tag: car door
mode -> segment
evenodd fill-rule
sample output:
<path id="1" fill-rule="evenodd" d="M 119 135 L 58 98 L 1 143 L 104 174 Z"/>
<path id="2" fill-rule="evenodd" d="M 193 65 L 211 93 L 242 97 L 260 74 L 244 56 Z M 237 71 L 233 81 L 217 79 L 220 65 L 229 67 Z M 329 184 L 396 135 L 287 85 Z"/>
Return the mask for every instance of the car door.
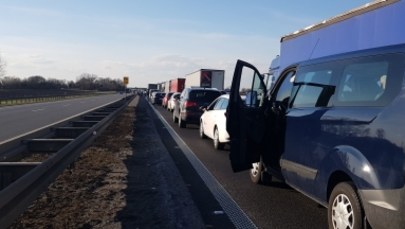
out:
<path id="1" fill-rule="evenodd" d="M 215 116 L 217 115 L 216 112 L 218 109 L 220 103 L 222 103 L 222 100 L 219 98 L 212 103 L 208 106 L 206 111 L 205 111 L 203 123 L 204 128 L 204 132 L 209 138 L 213 138 L 213 131 L 215 123 Z"/>
<path id="2" fill-rule="evenodd" d="M 265 113 L 267 102 L 267 91 L 262 76 L 254 66 L 241 60 L 238 60 L 235 68 L 227 113 L 227 130 L 230 136 L 231 141 L 230 158 L 232 168 L 234 172 L 242 171 L 251 168 L 251 164 L 260 160 L 260 152 L 259 148 L 263 141 L 265 130 Z"/>

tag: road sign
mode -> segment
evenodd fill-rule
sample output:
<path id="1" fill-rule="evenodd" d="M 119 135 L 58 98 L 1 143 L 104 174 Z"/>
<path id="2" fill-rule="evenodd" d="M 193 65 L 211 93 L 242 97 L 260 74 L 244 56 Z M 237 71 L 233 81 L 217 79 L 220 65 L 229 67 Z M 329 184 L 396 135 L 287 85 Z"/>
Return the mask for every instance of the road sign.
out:
<path id="1" fill-rule="evenodd" d="M 128 85 L 129 81 L 129 77 L 125 76 L 123 78 L 123 83 L 126 85 Z"/>

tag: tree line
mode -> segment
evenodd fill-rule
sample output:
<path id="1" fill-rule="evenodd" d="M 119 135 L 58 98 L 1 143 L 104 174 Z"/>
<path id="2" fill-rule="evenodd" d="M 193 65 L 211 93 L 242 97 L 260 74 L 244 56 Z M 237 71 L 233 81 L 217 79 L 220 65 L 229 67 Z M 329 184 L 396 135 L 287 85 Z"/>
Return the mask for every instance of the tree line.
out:
<path id="1" fill-rule="evenodd" d="M 0 88 L 5 89 L 74 89 L 87 90 L 110 91 L 120 91 L 125 89 L 125 85 L 123 84 L 122 80 L 117 79 L 105 78 L 101 78 L 94 74 L 82 73 L 78 78 L 76 82 L 72 81 L 68 81 L 56 79 L 46 79 L 43 77 L 38 75 L 36 76 L 31 76 L 25 79 L 23 79 L 16 77 L 5 76 L 0 78 Z"/>
<path id="2" fill-rule="evenodd" d="M 84 73 L 79 76 L 76 81 L 69 81 L 50 78 L 51 79 L 46 79 L 42 76 L 39 75 L 31 76 L 25 79 L 22 79 L 18 77 L 9 76 L 5 76 L 5 62 L 0 57 L 0 89 L 74 89 L 87 90 L 110 91 L 121 91 L 125 89 L 125 86 L 122 80 L 118 79 L 105 78 L 99 77 L 97 75 L 88 73 Z"/>

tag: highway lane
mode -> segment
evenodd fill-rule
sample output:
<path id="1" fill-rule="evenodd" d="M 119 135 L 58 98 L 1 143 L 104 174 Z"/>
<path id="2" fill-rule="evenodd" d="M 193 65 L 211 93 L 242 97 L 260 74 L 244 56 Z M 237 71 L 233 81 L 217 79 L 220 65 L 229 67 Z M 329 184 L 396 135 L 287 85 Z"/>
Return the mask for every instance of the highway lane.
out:
<path id="1" fill-rule="evenodd" d="M 76 115 L 124 98 L 124 95 L 120 94 L 107 94 L 109 95 L 104 95 L 80 98 L 76 99 L 57 101 L 58 102 L 39 103 L 4 107 L 0 108 L 0 145 L 8 141 L 30 132 L 51 124 L 56 123 Z"/>
<path id="2" fill-rule="evenodd" d="M 251 219 L 259 228 L 327 228 L 327 210 L 302 194 L 292 189 L 283 183 L 275 181 L 270 186 L 256 185 L 251 182 L 247 172 L 233 173 L 231 170 L 228 157 L 229 149 L 221 150 L 216 150 L 213 148 L 212 141 L 208 139 L 199 139 L 198 125 L 188 125 L 186 129 L 180 129 L 172 121 L 171 113 L 165 110 L 160 106 L 154 106 L 200 160 L 233 198 L 239 206 Z"/>

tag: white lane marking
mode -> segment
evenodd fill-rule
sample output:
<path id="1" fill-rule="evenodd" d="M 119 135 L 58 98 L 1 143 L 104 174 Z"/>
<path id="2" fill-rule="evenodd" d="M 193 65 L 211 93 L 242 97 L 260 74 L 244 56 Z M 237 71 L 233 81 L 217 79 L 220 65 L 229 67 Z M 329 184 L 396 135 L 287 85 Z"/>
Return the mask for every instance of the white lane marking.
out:
<path id="1" fill-rule="evenodd" d="M 32 110 L 32 112 L 36 112 L 46 110 L 42 108 L 38 108 L 40 109 L 36 109 Z"/>
<path id="2" fill-rule="evenodd" d="M 153 107 L 149 102 L 148 104 L 155 113 L 166 127 L 169 133 L 173 138 L 181 150 L 193 167 L 197 173 L 201 178 L 219 203 L 222 208 L 236 228 L 258 228 L 249 217 L 239 206 L 236 202 L 226 190 L 222 185 L 206 167 L 188 146 L 183 140 L 163 117 L 158 110 Z"/>
<path id="3" fill-rule="evenodd" d="M 70 104 L 67 104 L 63 105 L 63 107 L 67 107 L 72 105 Z"/>

